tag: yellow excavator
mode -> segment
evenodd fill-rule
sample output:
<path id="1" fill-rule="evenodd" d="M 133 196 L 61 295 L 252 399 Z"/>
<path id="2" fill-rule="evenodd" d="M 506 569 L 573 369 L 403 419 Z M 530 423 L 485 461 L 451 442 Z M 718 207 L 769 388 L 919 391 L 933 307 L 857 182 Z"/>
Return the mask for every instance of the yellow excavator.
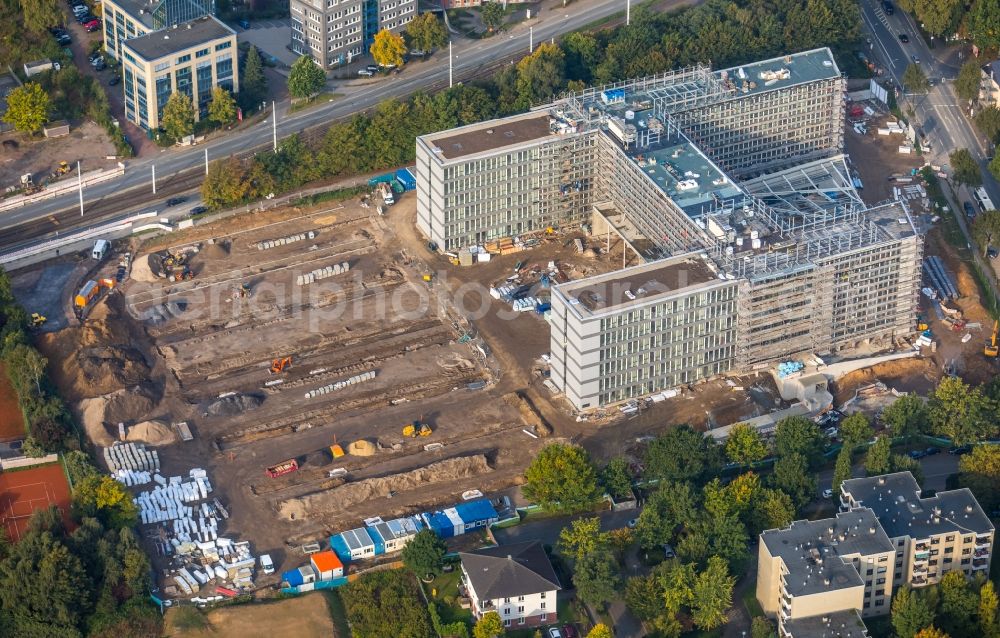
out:
<path id="1" fill-rule="evenodd" d="M 993 330 L 990 339 L 986 344 L 984 348 L 984 356 L 992 358 L 996 358 L 1000 349 L 998 346 L 998 329 L 1000 329 L 1000 319 L 994 322 Z"/>
<path id="2" fill-rule="evenodd" d="M 402 432 L 403 436 L 412 438 L 428 436 L 432 434 L 432 430 L 430 426 L 420 421 L 415 421 L 410 424 L 408 424 L 404 427 Z"/>

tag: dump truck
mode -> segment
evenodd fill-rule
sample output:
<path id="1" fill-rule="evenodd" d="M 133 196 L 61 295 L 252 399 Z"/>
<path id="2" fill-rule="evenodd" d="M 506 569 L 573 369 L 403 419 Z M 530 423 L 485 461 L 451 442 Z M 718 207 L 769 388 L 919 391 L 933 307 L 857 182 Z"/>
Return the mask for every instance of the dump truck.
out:
<path id="1" fill-rule="evenodd" d="M 267 467 L 265 471 L 268 477 L 274 478 L 294 472 L 299 469 L 299 465 L 295 459 L 290 459 L 280 463 Z"/>

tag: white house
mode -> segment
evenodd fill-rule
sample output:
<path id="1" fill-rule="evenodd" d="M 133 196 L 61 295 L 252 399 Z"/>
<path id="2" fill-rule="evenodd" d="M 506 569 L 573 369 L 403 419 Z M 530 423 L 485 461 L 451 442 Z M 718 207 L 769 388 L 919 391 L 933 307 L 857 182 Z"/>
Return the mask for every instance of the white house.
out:
<path id="1" fill-rule="evenodd" d="M 542 546 L 537 540 L 520 543 L 461 553 L 462 580 L 472 604 L 472 609 L 478 619 L 490 611 L 498 612 L 506 627 L 536 626 L 556 621 L 557 613 L 557 593 L 562 587 Z"/>

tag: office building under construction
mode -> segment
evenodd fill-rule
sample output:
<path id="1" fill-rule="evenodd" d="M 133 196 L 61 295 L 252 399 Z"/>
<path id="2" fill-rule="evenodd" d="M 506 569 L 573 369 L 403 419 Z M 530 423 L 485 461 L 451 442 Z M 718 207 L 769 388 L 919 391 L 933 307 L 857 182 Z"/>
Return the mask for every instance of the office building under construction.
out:
<path id="1" fill-rule="evenodd" d="M 828 49 L 819 49 L 717 72 L 702 65 L 574 94 L 526 114 L 421 137 L 417 139 L 418 227 L 446 251 L 547 228 L 586 224 L 594 235 L 614 237 L 641 262 L 638 266 L 557 286 L 552 291 L 552 381 L 578 410 L 607 405 L 720 374 L 747 371 L 802 352 L 833 353 L 875 341 L 887 344 L 911 331 L 915 321 L 922 243 L 902 202 L 893 201 L 868 209 L 859 197 L 842 152 L 844 81 Z"/>

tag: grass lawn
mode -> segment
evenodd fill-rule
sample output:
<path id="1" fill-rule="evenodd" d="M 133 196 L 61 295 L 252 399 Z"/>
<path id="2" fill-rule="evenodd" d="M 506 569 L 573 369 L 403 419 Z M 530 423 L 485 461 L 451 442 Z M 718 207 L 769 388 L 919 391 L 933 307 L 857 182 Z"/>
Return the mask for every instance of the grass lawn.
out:
<path id="1" fill-rule="evenodd" d="M 462 608 L 458 603 L 461 572 L 457 565 L 453 572 L 440 574 L 430 583 L 420 583 L 429 599 L 438 603 L 438 609 L 442 622 L 446 624 L 458 621 L 463 621 L 471 625 L 473 621 L 473 616 L 471 610 Z"/>
<path id="2" fill-rule="evenodd" d="M 294 101 L 291 105 L 289 111 L 294 112 L 314 107 L 322 103 L 333 101 L 333 100 L 342 96 L 341 94 L 328 92 L 323 92 L 307 99 Z"/>
<path id="3" fill-rule="evenodd" d="M 747 590 L 743 597 L 743 603 L 751 617 L 760 616 L 764 616 L 764 613 L 760 604 L 756 598 L 755 587 Z"/>

